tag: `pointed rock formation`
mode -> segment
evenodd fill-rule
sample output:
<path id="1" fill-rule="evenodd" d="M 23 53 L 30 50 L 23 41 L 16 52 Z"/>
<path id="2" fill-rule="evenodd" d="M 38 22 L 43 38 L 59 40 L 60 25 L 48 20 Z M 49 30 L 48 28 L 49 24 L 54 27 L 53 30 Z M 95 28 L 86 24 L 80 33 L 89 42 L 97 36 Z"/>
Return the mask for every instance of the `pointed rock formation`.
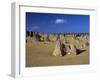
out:
<path id="1" fill-rule="evenodd" d="M 56 43 L 56 45 L 53 53 L 52 56 L 62 56 L 61 50 L 60 47 L 60 42 L 59 39 Z"/>

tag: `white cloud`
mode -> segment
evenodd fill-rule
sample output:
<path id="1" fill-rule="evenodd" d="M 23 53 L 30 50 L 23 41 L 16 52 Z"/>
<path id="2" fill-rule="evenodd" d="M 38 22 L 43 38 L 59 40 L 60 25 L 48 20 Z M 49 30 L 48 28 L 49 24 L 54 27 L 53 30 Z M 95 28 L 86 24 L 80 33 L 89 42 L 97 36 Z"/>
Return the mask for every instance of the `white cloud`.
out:
<path id="1" fill-rule="evenodd" d="M 55 20 L 56 25 L 57 24 L 66 23 L 66 20 L 58 18 L 58 19 Z"/>

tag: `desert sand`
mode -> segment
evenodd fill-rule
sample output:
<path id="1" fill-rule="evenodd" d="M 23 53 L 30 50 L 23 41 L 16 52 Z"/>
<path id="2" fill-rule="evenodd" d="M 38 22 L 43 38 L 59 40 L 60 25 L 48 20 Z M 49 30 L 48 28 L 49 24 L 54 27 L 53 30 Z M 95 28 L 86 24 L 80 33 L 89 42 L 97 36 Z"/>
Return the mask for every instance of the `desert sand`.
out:
<path id="1" fill-rule="evenodd" d="M 26 67 L 34 67 L 49 66 L 55 66 L 70 65 L 80 65 L 89 64 L 89 45 L 88 47 L 85 43 L 88 41 L 89 43 L 89 39 L 84 38 L 80 37 L 78 39 L 74 39 L 72 35 L 71 37 L 66 37 L 67 40 L 66 45 L 71 44 L 75 45 L 77 49 L 84 50 L 78 54 L 67 54 L 64 56 L 58 56 L 56 57 L 52 56 L 52 54 L 55 48 L 56 44 L 55 40 L 54 42 L 49 42 L 37 41 L 33 41 L 31 37 L 29 37 L 25 38 L 29 41 L 27 42 L 26 43 Z"/>

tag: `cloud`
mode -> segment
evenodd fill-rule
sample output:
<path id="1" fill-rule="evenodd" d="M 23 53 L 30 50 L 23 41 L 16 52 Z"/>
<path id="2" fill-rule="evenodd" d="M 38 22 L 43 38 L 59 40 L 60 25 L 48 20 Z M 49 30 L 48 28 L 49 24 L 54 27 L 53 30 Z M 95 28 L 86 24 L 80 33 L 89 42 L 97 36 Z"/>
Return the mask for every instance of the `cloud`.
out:
<path id="1" fill-rule="evenodd" d="M 32 29 L 34 30 L 39 28 L 39 26 L 33 26 Z"/>
<path id="2" fill-rule="evenodd" d="M 39 26 L 34 26 L 30 27 L 27 27 L 27 30 L 31 31 L 39 29 Z"/>
<path id="3" fill-rule="evenodd" d="M 66 20 L 62 19 L 58 18 L 60 19 L 56 19 L 55 22 L 57 24 L 67 23 L 66 22 Z"/>

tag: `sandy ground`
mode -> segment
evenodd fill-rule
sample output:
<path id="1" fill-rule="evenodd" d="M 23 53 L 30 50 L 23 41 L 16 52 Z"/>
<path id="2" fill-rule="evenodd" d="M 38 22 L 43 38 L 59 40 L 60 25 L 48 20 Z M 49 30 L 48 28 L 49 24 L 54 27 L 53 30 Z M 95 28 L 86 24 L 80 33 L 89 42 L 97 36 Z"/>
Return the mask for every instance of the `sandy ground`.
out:
<path id="1" fill-rule="evenodd" d="M 68 65 L 76 65 L 83 64 L 81 65 L 85 64 L 89 64 L 89 47 L 85 47 L 81 49 L 87 50 L 83 52 L 78 55 L 72 54 L 68 54 L 62 57 L 56 57 L 52 56 L 52 54 L 54 50 L 56 43 L 54 42 L 50 42 L 46 43 L 42 42 L 36 42 L 32 41 L 34 42 L 27 42 L 26 45 L 26 67 L 30 67 L 43 66 L 53 66 Z M 81 44 L 85 41 L 84 40 L 79 42 L 78 40 L 78 42 L 74 40 L 73 42 L 73 40 L 69 40 L 71 44 L 72 43 L 75 44 L 79 47 L 81 48 Z"/>

